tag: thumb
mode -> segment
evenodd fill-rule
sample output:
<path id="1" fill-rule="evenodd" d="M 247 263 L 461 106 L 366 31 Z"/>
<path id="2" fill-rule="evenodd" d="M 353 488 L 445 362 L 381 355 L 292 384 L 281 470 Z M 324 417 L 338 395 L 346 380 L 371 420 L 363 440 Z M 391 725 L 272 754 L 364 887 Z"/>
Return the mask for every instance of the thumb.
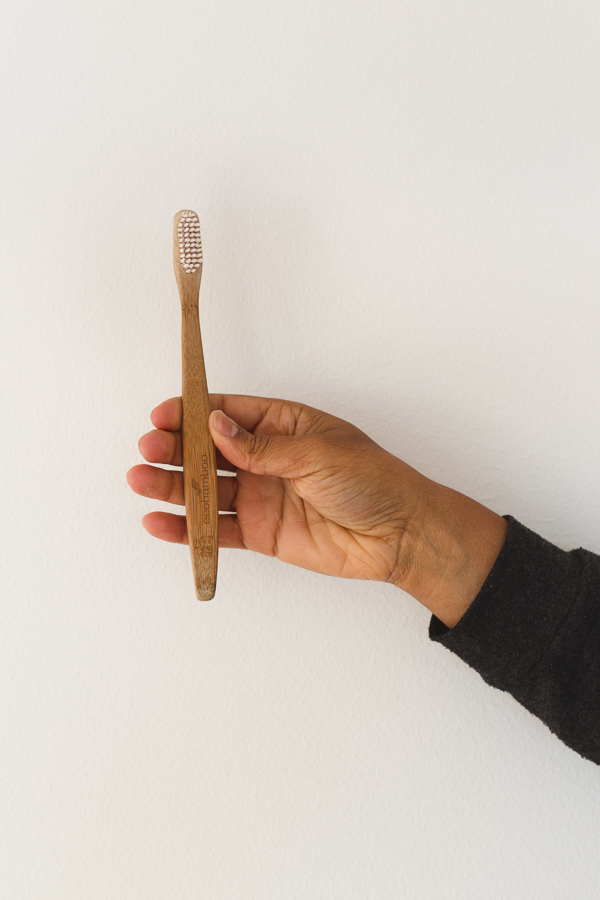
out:
<path id="1" fill-rule="evenodd" d="M 300 477 L 306 469 L 307 457 L 307 449 L 302 436 L 284 435 L 255 435 L 246 431 L 219 409 L 210 413 L 209 426 L 214 443 L 226 459 L 237 467 L 253 473 L 288 478 Z"/>

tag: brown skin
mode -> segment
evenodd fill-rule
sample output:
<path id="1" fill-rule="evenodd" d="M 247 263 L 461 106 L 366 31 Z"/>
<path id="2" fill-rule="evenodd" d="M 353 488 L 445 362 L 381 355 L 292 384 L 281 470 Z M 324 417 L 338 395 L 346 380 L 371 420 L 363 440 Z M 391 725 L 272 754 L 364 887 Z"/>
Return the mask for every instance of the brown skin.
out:
<path id="1" fill-rule="evenodd" d="M 450 628 L 457 623 L 481 588 L 504 542 L 508 523 L 503 518 L 460 493 L 432 482 L 372 441 L 368 436 L 348 422 L 299 403 L 240 395 L 211 395 L 210 430 L 216 446 L 218 469 L 235 475 L 219 475 L 219 545 L 223 548 L 250 549 L 325 575 L 388 582 L 411 594 Z M 181 398 L 171 398 L 154 409 L 150 418 L 156 429 L 140 438 L 140 454 L 150 463 L 181 466 Z M 146 465 L 136 465 L 126 475 L 133 491 L 154 499 L 183 505 L 182 473 Z M 154 511 L 143 518 L 143 525 L 155 538 L 187 544 L 186 516 Z"/>

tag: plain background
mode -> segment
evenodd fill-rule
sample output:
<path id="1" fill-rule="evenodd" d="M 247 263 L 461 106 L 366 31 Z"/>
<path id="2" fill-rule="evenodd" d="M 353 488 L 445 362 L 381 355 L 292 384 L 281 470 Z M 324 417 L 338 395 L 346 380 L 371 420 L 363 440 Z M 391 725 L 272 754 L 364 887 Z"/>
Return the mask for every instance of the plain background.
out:
<path id="1" fill-rule="evenodd" d="M 476 673 L 427 638 L 429 615 L 411 598 L 388 586 L 329 579 L 245 552 L 221 552 L 217 597 L 205 606 L 195 601 L 188 549 L 154 541 L 139 524 L 143 513 L 166 506 L 135 496 L 124 481 L 155 404 L 180 393 L 180 308 L 172 267 L 171 217 L 184 206 L 199 212 L 206 256 L 200 310 L 211 389 L 297 399 L 348 419 L 424 473 L 516 518 L 559 545 L 600 551 L 599 379 L 600 291 L 600 27 L 597 2 L 342 0 L 195 2 L 12 2 L 3 12 L 1 93 L 2 583 L 0 748 L 2 892 L 9 899 L 238 900 L 408 898 L 415 900 L 596 897 L 600 864 L 600 774 L 507 695 L 488 688 Z"/>

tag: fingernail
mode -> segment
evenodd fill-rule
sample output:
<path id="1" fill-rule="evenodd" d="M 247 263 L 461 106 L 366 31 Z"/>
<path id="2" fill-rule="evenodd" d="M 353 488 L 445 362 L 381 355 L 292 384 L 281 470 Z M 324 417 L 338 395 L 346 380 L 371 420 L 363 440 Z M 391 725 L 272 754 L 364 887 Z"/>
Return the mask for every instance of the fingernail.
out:
<path id="1" fill-rule="evenodd" d="M 214 418 L 215 426 L 218 431 L 223 435 L 227 437 L 234 437 L 240 430 L 239 426 L 231 419 L 221 411 L 217 411 Z"/>

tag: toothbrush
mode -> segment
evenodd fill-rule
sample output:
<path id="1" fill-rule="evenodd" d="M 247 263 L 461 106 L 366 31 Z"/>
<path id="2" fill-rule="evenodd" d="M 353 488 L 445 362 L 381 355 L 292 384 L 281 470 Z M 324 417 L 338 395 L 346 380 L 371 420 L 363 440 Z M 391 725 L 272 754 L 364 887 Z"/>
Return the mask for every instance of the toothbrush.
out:
<path id="1" fill-rule="evenodd" d="M 182 306 L 182 407 L 182 443 L 184 498 L 194 581 L 198 600 L 211 600 L 215 594 L 218 556 L 218 502 L 215 448 L 209 431 L 208 420 L 211 410 L 207 386 L 198 310 L 200 284 L 202 273 L 202 250 L 198 214 L 189 210 L 182 210 L 174 217 L 174 268 Z"/>

